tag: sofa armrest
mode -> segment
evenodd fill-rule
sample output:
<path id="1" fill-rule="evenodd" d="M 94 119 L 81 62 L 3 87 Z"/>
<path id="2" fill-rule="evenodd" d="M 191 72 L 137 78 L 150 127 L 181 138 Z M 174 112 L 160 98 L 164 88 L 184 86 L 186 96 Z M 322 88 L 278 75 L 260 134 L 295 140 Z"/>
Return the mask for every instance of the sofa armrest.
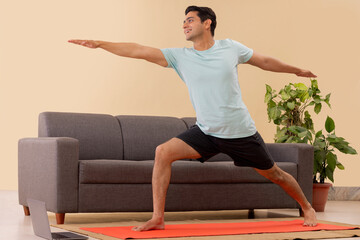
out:
<path id="1" fill-rule="evenodd" d="M 312 184 L 313 172 L 314 150 L 312 145 L 301 143 L 266 143 L 268 149 L 275 162 L 295 162 L 297 165 L 297 180 L 305 195 L 310 203 L 312 202 L 312 190 L 313 182 Z"/>
<path id="2" fill-rule="evenodd" d="M 62 137 L 46 137 L 42 138 L 28 138 L 20 139 L 18 143 L 18 175 L 19 203 L 27 207 L 27 198 L 33 198 L 46 202 L 47 210 L 57 213 L 77 212 L 78 208 L 78 184 L 79 146 L 78 140 L 72 138 Z"/>

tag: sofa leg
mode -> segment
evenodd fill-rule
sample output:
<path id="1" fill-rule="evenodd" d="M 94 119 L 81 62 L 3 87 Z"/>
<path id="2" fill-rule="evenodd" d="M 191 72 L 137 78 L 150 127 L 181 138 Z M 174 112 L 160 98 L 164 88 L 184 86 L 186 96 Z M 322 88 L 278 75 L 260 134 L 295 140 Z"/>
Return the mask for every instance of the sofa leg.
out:
<path id="1" fill-rule="evenodd" d="M 55 214 L 56 216 L 56 220 L 57 224 L 64 224 L 65 217 L 65 213 L 57 213 Z"/>
<path id="2" fill-rule="evenodd" d="M 254 219 L 255 217 L 255 213 L 254 209 L 249 209 L 248 212 L 248 219 Z"/>
<path id="3" fill-rule="evenodd" d="M 301 209 L 300 207 L 299 212 L 300 217 L 304 217 L 304 212 L 302 211 L 302 207 Z"/>
<path id="4" fill-rule="evenodd" d="M 25 216 L 30 216 L 30 212 L 29 207 L 25 206 L 23 206 Z"/>

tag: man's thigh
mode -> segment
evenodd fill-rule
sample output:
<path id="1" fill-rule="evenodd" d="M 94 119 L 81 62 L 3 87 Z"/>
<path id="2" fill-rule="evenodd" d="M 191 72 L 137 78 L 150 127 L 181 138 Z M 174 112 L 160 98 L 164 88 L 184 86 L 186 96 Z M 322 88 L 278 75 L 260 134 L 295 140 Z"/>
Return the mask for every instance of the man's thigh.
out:
<path id="1" fill-rule="evenodd" d="M 165 153 L 168 158 L 171 158 L 171 160 L 189 159 L 196 159 L 201 157 L 201 155 L 193 148 L 182 140 L 178 138 L 173 138 L 168 141 L 162 144 L 158 147 L 158 151 L 162 152 L 164 155 Z"/>
<path id="2" fill-rule="evenodd" d="M 176 138 L 181 140 L 184 142 L 198 153 L 200 155 L 190 158 L 199 160 L 200 162 L 204 162 L 207 160 L 220 152 L 218 148 L 211 139 L 211 137 L 203 133 L 197 125 L 195 125 L 191 127 L 186 131 L 176 136 Z"/>
<path id="3" fill-rule="evenodd" d="M 234 164 L 237 166 L 247 166 L 263 170 L 267 170 L 272 168 L 274 164 L 274 161 L 269 152 L 260 134 L 256 133 L 253 135 L 248 137 L 233 139 L 223 139 L 217 140 L 220 149 L 223 153 L 227 154 L 234 159 Z"/>

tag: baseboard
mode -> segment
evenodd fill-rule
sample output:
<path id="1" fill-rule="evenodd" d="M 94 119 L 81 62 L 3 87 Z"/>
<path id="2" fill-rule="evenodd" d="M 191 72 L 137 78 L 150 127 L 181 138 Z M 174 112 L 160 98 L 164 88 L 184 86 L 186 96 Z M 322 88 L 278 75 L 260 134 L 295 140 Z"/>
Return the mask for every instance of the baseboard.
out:
<path id="1" fill-rule="evenodd" d="M 331 187 L 329 191 L 328 200 L 341 201 L 360 201 L 360 187 Z"/>

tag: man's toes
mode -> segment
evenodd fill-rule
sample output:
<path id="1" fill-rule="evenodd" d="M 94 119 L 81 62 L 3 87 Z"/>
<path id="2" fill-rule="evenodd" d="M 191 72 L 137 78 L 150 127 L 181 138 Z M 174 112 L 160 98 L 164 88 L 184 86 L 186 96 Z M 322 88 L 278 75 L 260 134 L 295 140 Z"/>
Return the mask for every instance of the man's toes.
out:
<path id="1" fill-rule="evenodd" d="M 306 223 L 304 222 L 303 226 L 308 227 L 314 227 L 318 224 L 316 223 Z"/>
<path id="2" fill-rule="evenodd" d="M 141 227 L 137 226 L 133 228 L 132 227 L 132 231 L 138 231 L 138 232 L 142 230 L 139 228 Z"/>

